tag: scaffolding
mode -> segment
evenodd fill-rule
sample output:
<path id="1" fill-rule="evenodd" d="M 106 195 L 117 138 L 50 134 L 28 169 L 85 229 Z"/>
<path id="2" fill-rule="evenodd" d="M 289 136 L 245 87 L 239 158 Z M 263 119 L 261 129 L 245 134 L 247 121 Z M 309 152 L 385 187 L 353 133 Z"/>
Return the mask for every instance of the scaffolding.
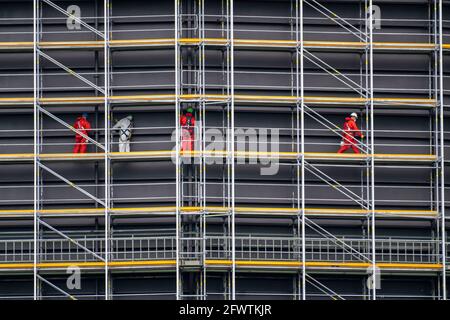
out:
<path id="1" fill-rule="evenodd" d="M 444 56 L 450 48 L 444 41 L 443 0 L 430 0 L 428 21 L 423 21 L 430 29 L 424 42 L 415 42 L 416 34 L 385 34 L 374 29 L 373 0 L 360 0 L 360 18 L 344 18 L 317 0 L 291 0 L 290 17 L 235 15 L 236 0 L 221 1 L 221 14 L 209 14 L 206 1 L 173 1 L 173 13 L 145 17 L 172 21 L 164 38 L 140 38 L 139 33 L 152 35 L 152 30 L 130 30 L 136 38 L 121 39 L 121 29 L 113 30 L 113 21 L 134 19 L 140 16 L 113 16 L 112 0 L 99 1 L 104 12 L 82 20 L 50 0 L 33 0 L 33 41 L 0 42 L 0 53 L 28 52 L 33 54 L 33 88 L 17 88 L 16 92 L 32 91 L 34 96 L 1 94 L 0 106 L 10 113 L 31 109 L 33 113 L 33 130 L 15 130 L 16 134 L 33 133 L 33 143 L 24 145 L 25 153 L 10 153 L 17 145 L 0 144 L 0 164 L 33 164 L 33 186 L 5 186 L 18 192 L 29 187 L 34 195 L 32 208 L 10 200 L 0 200 L 0 220 L 33 219 L 34 232 L 0 237 L 0 274 L 33 274 L 33 299 L 53 298 L 41 291 L 45 284 L 71 300 L 88 296 L 72 294 L 51 281 L 47 275 L 58 274 L 73 266 L 102 275 L 104 290 L 93 298 L 115 298 L 112 277 L 115 270 L 175 273 L 175 292 L 166 293 L 176 299 L 205 299 L 219 297 L 234 300 L 245 295 L 237 289 L 238 276 L 250 271 L 292 274 L 294 278 L 292 298 L 305 300 L 317 296 L 335 299 L 351 298 L 320 281 L 317 275 L 355 273 L 367 279 L 361 299 L 382 299 L 375 286 L 381 271 L 390 274 L 434 275 L 439 278 L 433 299 L 447 299 L 447 261 L 445 179 L 446 153 L 444 115 L 445 85 Z M 168 126 L 137 126 L 134 130 L 145 135 L 174 133 L 171 140 L 142 139 L 132 142 L 133 152 L 116 152 L 112 124 L 116 110 L 132 109 L 136 105 L 163 108 L 173 113 L 173 123 Z M 278 142 L 272 150 L 264 149 L 263 142 L 256 142 L 256 149 L 242 150 L 237 130 L 257 129 L 236 124 L 238 108 L 246 108 L 252 112 L 280 108 L 291 115 L 292 127 L 276 128 L 289 142 Z M 157 79 L 162 74 L 169 74 L 169 83 L 150 82 L 142 85 L 116 85 L 116 81 L 132 72 L 114 70 L 112 51 L 167 50 L 173 54 L 173 70 L 142 71 Z M 128 198 L 117 196 L 124 189 L 143 188 L 145 183 L 115 182 L 113 164 L 138 162 L 153 163 L 173 161 L 175 169 L 173 182 L 150 182 L 145 188 L 172 188 L 165 198 L 150 194 Z M 341 116 L 351 108 L 358 110 L 366 140 L 358 141 L 360 154 L 340 154 L 330 151 L 335 142 L 320 144 L 308 138 L 312 135 L 332 134 L 330 139 L 341 137 L 343 131 L 327 114 L 331 110 Z M 274 161 L 291 172 L 291 183 L 267 182 L 264 186 L 270 195 L 274 189 L 286 190 L 282 196 L 247 196 L 244 192 L 260 184 L 242 181 L 237 172 L 241 165 L 258 164 L 257 160 Z M 423 54 L 430 56 L 429 75 L 376 74 L 374 62 L 378 53 Z M 235 60 L 238 52 L 282 52 L 291 56 L 290 72 L 237 70 Z M 429 130 L 403 131 L 377 128 L 378 111 L 418 112 L 429 119 Z M 46 22 L 59 19 L 43 14 L 49 9 L 80 24 L 91 40 L 47 41 Z M 155 235 L 120 233 L 112 227 L 114 218 L 170 218 L 174 227 Z M 428 223 L 433 231 L 429 238 L 380 236 L 376 233 L 379 220 L 416 221 Z M 292 223 L 291 235 L 242 233 L 237 231 L 238 219 L 285 219 Z M 422 186 L 377 185 L 377 170 L 425 170 L 430 177 Z M 60 112 L 65 107 L 94 110 L 96 125 L 89 136 L 71 126 Z M 188 105 L 197 111 L 196 150 L 182 150 L 180 115 Z M 96 164 L 95 183 L 76 183 L 57 170 L 59 163 Z M 94 73 L 78 71 L 56 58 L 61 52 L 94 52 L 97 67 Z M 50 222 L 53 218 L 101 218 L 102 230 L 76 232 L 61 230 Z M 281 39 L 264 38 L 272 30 L 235 28 L 244 19 L 263 19 L 290 22 Z M 321 56 L 325 53 L 356 53 L 360 62 L 359 73 L 341 71 Z M 95 149 L 94 153 L 76 154 L 67 152 L 68 142 L 47 142 L 51 137 L 76 133 L 84 137 Z M 326 220 L 361 221 L 363 231 L 360 237 L 340 235 L 322 225 Z M 379 85 L 382 79 L 408 76 L 427 83 L 428 88 L 384 88 Z M 304 25 L 312 20 L 329 21 L 337 30 L 333 36 L 343 41 L 320 40 L 321 32 L 307 32 Z M 48 190 L 63 187 L 43 181 L 50 176 L 82 194 L 82 198 L 52 199 Z M 358 168 L 361 176 L 359 183 L 341 181 L 329 173 L 330 169 Z M 418 135 L 421 143 L 385 144 L 382 137 L 396 135 Z M 385 196 L 389 189 L 416 188 L 422 198 L 398 199 L 395 195 Z M 210 150 L 211 129 L 223 132 L 221 149 Z M 275 84 L 252 84 L 241 79 L 254 79 L 265 73 L 273 75 Z M 220 293 L 209 289 L 208 280 L 219 273 L 224 288 Z M 61 81 L 76 78 L 77 82 L 67 87 L 43 85 L 52 77 Z M 208 66 L 210 51 L 220 52 L 220 68 Z M 221 126 L 210 125 L 209 110 L 221 114 Z M 310 195 L 319 190 L 332 190 L 334 198 Z M 58 128 L 44 128 L 44 117 L 58 124 Z M 210 171 L 221 172 L 220 182 L 212 182 Z M 44 63 L 49 63 L 58 71 L 44 72 Z M 210 224 L 221 225 L 221 232 L 210 231 Z M 332 85 L 315 85 L 324 79 L 332 79 Z M 378 41 L 385 36 L 402 41 Z M 313 10 L 318 16 L 306 16 L 306 10 Z M 124 207 L 121 202 L 144 204 Z M 341 205 L 329 207 L 330 200 Z M 162 143 L 168 148 L 156 149 Z"/>

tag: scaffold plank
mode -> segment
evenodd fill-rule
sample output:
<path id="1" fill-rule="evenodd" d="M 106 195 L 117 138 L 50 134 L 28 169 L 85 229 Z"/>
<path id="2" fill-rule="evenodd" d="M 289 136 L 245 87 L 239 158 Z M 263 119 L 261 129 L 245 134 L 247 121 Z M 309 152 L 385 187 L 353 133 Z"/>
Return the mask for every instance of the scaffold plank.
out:
<path id="1" fill-rule="evenodd" d="M 108 41 L 111 48 L 117 48 L 158 47 L 173 47 L 177 41 L 173 38 L 145 38 L 141 39 L 112 39 Z M 243 47 L 254 47 L 262 49 L 267 48 L 295 48 L 300 45 L 299 41 L 291 40 L 248 39 L 234 39 L 234 45 L 236 48 Z M 346 41 L 304 41 L 304 49 L 316 49 L 314 48 L 337 50 L 363 50 L 370 44 L 366 42 Z M 100 49 L 104 47 L 105 41 L 42 41 L 37 44 L 42 49 Z M 422 50 L 430 51 L 436 48 L 435 43 L 393 42 L 373 42 L 375 50 Z M 180 38 L 178 41 L 180 45 L 199 45 L 202 43 L 206 45 L 221 46 L 225 46 L 229 44 L 230 40 L 223 38 Z M 33 50 L 33 42 L 18 42 L 10 41 L 8 42 L 0 42 L 0 50 Z M 450 48 L 450 44 L 443 44 L 444 49 Z"/>
<path id="2" fill-rule="evenodd" d="M 380 97 L 372 99 L 377 106 L 404 107 L 425 107 L 430 108 L 436 106 L 436 99 Z M 304 102 L 313 105 L 339 105 L 343 106 L 354 105 L 364 105 L 371 100 L 367 98 L 355 97 L 308 96 L 304 96 Z M 242 95 L 236 94 L 234 97 L 236 102 L 243 103 L 266 104 L 278 104 L 282 105 L 289 104 L 296 104 L 300 99 L 295 96 L 250 95 Z M 110 103 L 120 104 L 137 102 L 174 103 L 177 97 L 172 94 L 150 94 L 148 95 L 141 95 L 109 96 Z M 103 104 L 105 98 L 101 96 L 97 97 L 93 96 L 91 97 L 43 97 L 38 100 L 41 105 L 76 104 L 86 105 L 87 104 Z M 203 95 L 197 94 L 181 94 L 178 99 L 185 102 L 193 102 L 201 100 L 208 102 L 225 102 L 229 100 L 230 96 L 216 94 L 218 95 L 207 94 Z M 15 106 L 19 106 L 26 105 L 32 107 L 34 102 L 33 98 L 27 97 L 13 97 L 9 98 L 0 98 L 0 105 Z"/>
<path id="3" fill-rule="evenodd" d="M 284 260 L 236 260 L 235 262 L 237 267 L 252 267 L 256 268 L 260 267 L 275 268 L 285 267 L 290 268 L 298 268 L 302 266 L 302 262 L 298 261 Z M 145 260 L 139 261 L 135 260 L 133 261 L 112 261 L 108 262 L 108 266 L 112 268 L 129 267 L 172 267 L 176 265 L 176 260 Z M 309 268 L 329 268 L 340 269 L 344 268 L 353 269 L 366 269 L 373 265 L 366 262 L 350 262 L 308 261 L 304 265 Z M 70 261 L 65 262 L 42 262 L 37 264 L 38 269 L 64 269 L 71 266 L 76 266 L 80 268 L 101 268 L 105 267 L 105 262 L 101 261 L 86 262 Z M 416 271 L 427 270 L 438 270 L 442 268 L 442 264 L 438 263 L 376 263 L 376 266 L 381 269 L 387 269 L 392 270 L 399 269 L 418 270 Z M 0 270 L 28 270 L 34 267 L 33 263 L 0 263 Z M 231 266 L 232 260 L 207 260 L 204 261 L 206 266 Z"/>
<path id="4" fill-rule="evenodd" d="M 371 263 L 363 262 L 339 262 L 317 261 L 307 261 L 305 264 L 306 267 L 315 268 L 345 268 L 366 269 L 372 265 Z M 236 266 L 263 267 L 301 267 L 303 264 L 299 261 L 280 261 L 248 260 L 236 260 Z M 409 269 L 413 270 L 436 269 L 442 268 L 442 264 L 422 263 L 377 263 L 375 265 L 381 269 Z M 232 260 L 207 260 L 204 262 L 208 265 L 232 265 Z"/>
<path id="5" fill-rule="evenodd" d="M 80 268 L 101 268 L 105 267 L 105 262 L 101 261 L 86 262 L 72 261 L 66 262 L 42 262 L 37 264 L 38 269 L 64 269 L 72 266 L 76 266 Z M 125 267 L 140 267 L 163 266 L 171 266 L 175 265 L 175 260 L 143 260 L 141 261 L 112 261 L 108 262 L 108 267 L 114 268 Z M 0 270 L 5 270 L 12 269 L 16 270 L 21 269 L 33 269 L 34 266 L 33 263 L 0 263 Z"/>
<path id="6" fill-rule="evenodd" d="M 312 217 L 317 216 L 332 216 L 336 217 L 343 216 L 355 216 L 360 217 L 369 215 L 372 211 L 364 209 L 340 208 L 305 208 L 305 214 Z M 434 218 L 438 216 L 438 212 L 434 210 L 412 209 L 377 209 L 373 212 L 381 217 L 404 217 L 408 218 L 423 217 Z M 298 215 L 299 210 L 295 208 L 253 207 L 236 207 L 235 212 L 239 215 L 281 215 L 294 216 Z M 43 209 L 37 211 L 41 216 L 86 216 L 93 215 L 95 216 L 104 214 L 104 208 L 67 208 L 63 209 Z M 112 208 L 109 210 L 110 214 L 115 215 L 150 214 L 155 213 L 170 213 L 174 214 L 176 210 L 176 206 L 157 206 L 153 207 L 134 207 Z M 195 207 L 188 206 L 180 208 L 181 213 L 198 213 L 203 212 L 211 214 L 218 213 L 226 213 L 230 210 L 226 207 L 211 206 L 205 207 Z M 35 212 L 31 209 L 2 209 L 0 212 L 0 217 L 4 218 L 13 217 L 30 217 Z"/>
<path id="7" fill-rule="evenodd" d="M 304 155 L 306 160 L 325 160 L 348 161 L 365 161 L 373 157 L 376 161 L 389 162 L 432 162 L 437 160 L 437 155 L 427 154 L 346 154 L 332 153 L 306 152 Z M 175 151 L 171 150 L 160 150 L 158 151 L 115 152 L 108 153 L 111 159 L 119 160 L 134 159 L 171 159 Z M 38 158 L 43 161 L 67 161 L 71 160 L 76 161 L 96 160 L 99 161 L 104 159 L 105 153 L 87 153 L 83 154 L 65 153 L 51 153 L 47 154 L 43 153 L 38 155 Z M 238 159 L 243 158 L 249 159 L 254 158 L 262 158 L 294 160 L 298 159 L 303 154 L 296 152 L 264 152 L 236 151 L 234 156 Z M 199 157 L 203 156 L 223 158 L 227 156 L 229 152 L 217 150 L 217 151 L 212 150 L 203 152 L 197 151 L 180 151 L 180 156 Z M 29 161 L 33 161 L 35 154 L 28 153 L 18 154 L 0 154 L 0 162 Z"/>

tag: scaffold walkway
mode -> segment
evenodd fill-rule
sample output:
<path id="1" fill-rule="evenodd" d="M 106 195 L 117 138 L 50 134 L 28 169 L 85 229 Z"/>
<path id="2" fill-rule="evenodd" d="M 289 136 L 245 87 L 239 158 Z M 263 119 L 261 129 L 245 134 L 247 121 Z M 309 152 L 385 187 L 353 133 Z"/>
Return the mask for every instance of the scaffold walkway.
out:
<path id="1" fill-rule="evenodd" d="M 305 215 L 312 217 L 345 217 L 343 218 L 354 217 L 360 218 L 369 216 L 372 211 L 363 209 L 341 208 L 305 208 Z M 245 216 L 247 215 L 254 216 L 296 217 L 299 213 L 297 208 L 272 207 L 235 207 L 235 214 Z M 109 214 L 116 216 L 127 216 L 151 214 L 152 215 L 172 215 L 176 214 L 177 208 L 174 206 L 155 206 L 151 207 L 121 207 L 109 209 Z M 380 217 L 389 218 L 426 218 L 433 219 L 438 216 L 437 211 L 431 210 L 415 210 L 411 209 L 407 210 L 395 209 L 376 209 L 375 214 Z M 64 209 L 43 209 L 39 210 L 39 214 L 44 217 L 85 216 L 100 216 L 104 214 L 104 209 L 94 208 L 68 208 Z M 187 206 L 178 208 L 181 214 L 187 213 L 223 214 L 229 212 L 228 208 L 215 206 L 201 207 L 191 207 Z M 34 212 L 32 209 L 0 209 L 0 219 L 5 218 L 9 218 L 32 217 Z"/>
<path id="2" fill-rule="evenodd" d="M 237 94 L 233 96 L 235 101 L 241 103 L 266 104 L 295 105 L 301 100 L 313 106 L 328 105 L 358 106 L 363 106 L 372 101 L 377 106 L 395 107 L 396 106 L 403 107 L 432 108 L 436 107 L 436 99 L 410 98 L 400 98 L 388 97 L 384 98 L 378 97 L 373 99 L 352 97 L 333 97 L 305 96 L 304 99 L 294 96 L 247 95 L 241 95 Z M 231 96 L 221 95 L 204 95 L 188 94 L 179 96 L 168 94 L 151 94 L 149 95 L 111 96 L 107 100 L 112 104 L 121 104 L 141 102 L 156 103 L 175 103 L 176 101 L 185 102 L 196 102 L 200 101 L 209 102 L 226 102 L 230 100 Z M 39 105 L 81 105 L 104 104 L 105 97 L 96 97 L 43 97 L 38 99 Z M 34 102 L 33 98 L 25 97 L 0 98 L 0 106 L 21 106 L 32 107 Z"/>
<path id="3" fill-rule="evenodd" d="M 337 242 L 330 239 L 308 237 L 305 248 L 307 257 L 304 264 L 300 261 L 301 253 L 300 247 L 301 239 L 285 237 L 236 236 L 236 264 L 238 268 L 298 269 L 304 266 L 312 270 L 317 269 L 336 268 L 340 270 L 366 270 L 373 265 L 366 261 L 361 261 L 360 257 L 348 251 Z M 154 237 L 134 236 L 130 237 L 110 238 L 112 259 L 107 265 L 115 270 L 123 267 L 159 269 L 176 267 L 176 236 Z M 439 260 L 439 250 L 438 241 L 432 240 L 398 239 L 376 239 L 377 268 L 393 271 L 398 270 L 408 270 L 418 272 L 435 272 L 443 267 Z M 98 259 L 104 255 L 102 238 L 73 238 L 71 242 L 61 239 L 43 239 L 40 260 L 37 267 L 41 270 L 53 269 L 54 270 L 63 269 L 70 265 L 88 269 L 92 268 L 96 269 L 104 267 L 106 262 Z M 204 265 L 213 268 L 227 268 L 231 267 L 230 250 L 231 238 L 220 236 L 206 236 L 205 240 L 193 237 L 193 241 L 202 242 L 207 253 L 204 257 L 198 252 L 188 252 L 185 258 L 186 267 L 200 267 Z M 15 270 L 29 270 L 33 268 L 31 246 L 31 240 L 0 240 L 0 272 Z M 366 239 L 342 238 L 341 241 L 362 252 L 370 250 L 370 241 Z M 83 247 L 92 248 L 99 248 L 90 254 L 82 250 Z"/>
<path id="4" fill-rule="evenodd" d="M 264 159 L 264 158 L 284 160 L 297 160 L 304 155 L 305 159 L 313 161 L 323 161 L 328 160 L 333 161 L 358 162 L 362 162 L 373 158 L 375 161 L 387 163 L 391 162 L 420 163 L 428 163 L 436 161 L 437 157 L 431 154 L 348 154 L 309 152 L 304 153 L 292 152 L 254 152 L 236 151 L 234 154 L 235 159 L 242 158 L 255 158 Z M 46 154 L 44 153 L 37 155 L 41 161 L 99 161 L 103 160 L 106 154 L 111 160 L 132 160 L 147 159 L 170 160 L 176 153 L 176 151 L 170 150 L 162 150 L 160 151 L 144 151 L 128 152 L 92 153 L 81 154 L 67 153 L 56 153 Z M 183 151 L 179 153 L 180 156 L 197 158 L 202 157 L 221 158 L 225 158 L 231 154 L 225 151 Z M 0 154 L 0 162 L 19 162 L 17 161 L 29 162 L 34 160 L 34 154 L 26 153 L 22 154 Z"/>
<path id="5" fill-rule="evenodd" d="M 118 40 L 109 40 L 108 44 L 111 49 L 118 49 L 153 48 L 158 49 L 162 47 L 174 47 L 177 41 L 173 39 L 140 39 Z M 233 42 L 235 49 L 246 48 L 269 49 L 289 49 L 294 50 L 300 46 L 300 42 L 293 40 L 266 40 L 244 39 L 234 39 Z M 304 41 L 303 45 L 305 49 L 356 50 L 365 50 L 369 47 L 370 43 L 366 42 L 353 42 L 349 41 L 345 42 L 321 41 Z M 374 50 L 380 50 L 397 51 L 401 50 L 412 51 L 430 51 L 440 49 L 437 45 L 433 43 L 384 42 L 373 42 L 373 46 Z M 101 49 L 105 46 L 105 41 L 40 41 L 37 45 L 43 49 Z M 231 42 L 225 38 L 178 38 L 178 45 L 198 45 L 202 44 L 208 46 L 227 46 Z M 0 50 L 33 50 L 33 42 L 0 42 Z M 450 49 L 450 44 L 444 44 L 443 46 L 446 50 Z"/>

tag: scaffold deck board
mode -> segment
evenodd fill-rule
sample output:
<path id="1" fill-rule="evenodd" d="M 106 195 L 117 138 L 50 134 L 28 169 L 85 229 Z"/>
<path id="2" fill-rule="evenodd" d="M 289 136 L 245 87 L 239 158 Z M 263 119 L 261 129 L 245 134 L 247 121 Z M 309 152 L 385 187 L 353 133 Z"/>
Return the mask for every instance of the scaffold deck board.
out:
<path id="1" fill-rule="evenodd" d="M 432 162 L 437 160 L 437 156 L 429 154 L 348 154 L 308 152 L 304 154 L 306 160 L 325 160 L 359 162 L 369 160 L 373 157 L 374 161 L 385 162 Z M 141 159 L 164 159 L 169 160 L 176 155 L 176 151 L 172 150 L 161 150 L 159 151 L 114 152 L 108 154 L 109 158 L 114 160 Z M 51 153 L 47 154 L 38 154 L 37 158 L 41 161 L 100 161 L 105 159 L 105 153 L 86 153 L 82 154 L 70 153 Z M 265 159 L 296 160 L 300 158 L 302 154 L 295 152 L 244 152 L 236 151 L 234 155 L 236 159 Z M 230 154 L 225 151 L 207 151 L 203 152 L 197 151 L 180 151 L 180 157 L 193 157 L 195 158 L 204 156 L 208 158 L 224 158 Z M 0 154 L 0 162 L 30 162 L 34 160 L 34 153 L 18 154 Z"/>
<path id="2" fill-rule="evenodd" d="M 297 104 L 301 99 L 295 96 L 250 95 L 235 94 L 234 97 L 236 103 L 263 104 L 271 104 L 290 105 Z M 436 106 L 436 99 L 382 97 L 376 97 L 372 99 L 376 106 L 405 107 L 425 107 L 430 108 Z M 160 103 L 175 103 L 176 99 L 176 95 L 172 94 L 151 94 L 147 95 L 142 95 L 110 96 L 108 102 L 115 104 L 127 104 L 137 102 Z M 368 98 L 354 97 L 309 96 L 304 96 L 304 102 L 313 105 L 340 105 L 345 106 L 352 105 L 365 105 L 372 100 Z M 105 98 L 100 96 L 96 97 L 42 97 L 37 102 L 42 105 L 61 105 L 68 104 L 72 105 L 101 104 L 105 103 Z M 208 102 L 226 102 L 230 100 L 232 96 L 226 95 L 218 95 L 208 94 L 204 95 L 192 94 L 183 94 L 178 96 L 180 101 L 187 102 L 193 102 L 202 100 Z M 0 99 L 0 106 L 27 106 L 32 107 L 35 100 L 31 97 L 5 97 Z"/>
<path id="3" fill-rule="evenodd" d="M 307 261 L 304 266 L 311 268 L 339 268 L 362 269 L 366 269 L 372 266 L 372 264 L 367 262 L 340 262 L 318 261 Z M 261 267 L 302 267 L 304 264 L 300 261 L 285 261 L 281 260 L 277 261 L 251 260 L 236 260 L 236 266 Z M 443 265 L 442 264 L 424 263 L 376 263 L 376 266 L 382 269 L 413 269 L 417 270 L 430 269 L 441 269 Z M 214 265 L 232 265 L 232 260 L 206 260 L 205 264 Z"/>
<path id="4" fill-rule="evenodd" d="M 330 153 L 308 152 L 304 154 L 306 160 L 327 160 L 359 162 L 368 160 L 372 158 L 376 161 L 385 162 L 432 162 L 437 160 L 437 156 L 430 154 L 347 154 Z M 158 151 L 115 152 L 109 152 L 108 157 L 115 160 L 140 159 L 164 159 L 169 160 L 176 155 L 176 151 L 170 150 L 160 150 Z M 36 155 L 40 161 L 82 161 L 93 160 L 100 161 L 105 159 L 105 153 L 86 153 L 82 154 L 70 153 L 54 153 L 44 154 L 45 153 Z M 295 152 L 244 152 L 236 151 L 234 155 L 236 159 L 265 159 L 296 160 L 300 158 L 302 154 Z M 197 151 L 180 151 L 180 157 L 191 157 L 225 158 L 229 154 L 225 151 L 207 151 L 203 152 Z M 0 154 L 0 162 L 19 162 L 24 161 L 29 162 L 34 160 L 34 153 L 18 154 Z"/>
<path id="5" fill-rule="evenodd" d="M 106 266 L 106 263 L 102 261 L 84 262 L 71 261 L 69 262 L 41 262 L 37 264 L 37 268 L 42 269 L 64 269 L 71 266 L 77 266 L 81 268 L 101 268 Z M 109 261 L 107 266 L 112 268 L 117 267 L 141 267 L 145 266 L 149 267 L 154 266 L 172 266 L 176 265 L 176 260 L 145 260 L 141 261 Z M 34 268 L 34 263 L 0 263 L 0 270 L 15 269 L 30 269 Z"/>
<path id="6" fill-rule="evenodd" d="M 268 268 L 299 268 L 303 266 L 302 261 L 280 260 L 275 261 L 271 260 L 235 260 L 235 266 L 245 268 L 259 268 L 263 267 Z M 145 260 L 139 261 L 136 260 L 132 261 L 109 261 L 107 264 L 109 268 L 134 267 L 144 267 L 148 268 L 157 267 L 170 267 L 172 268 L 176 266 L 176 260 Z M 304 266 L 308 268 L 347 269 L 366 269 L 372 266 L 372 263 L 362 262 L 339 262 L 317 261 L 307 261 Z M 376 263 L 376 266 L 382 269 L 394 270 L 398 269 L 405 270 L 441 270 L 444 265 L 437 263 Z M 76 266 L 80 268 L 104 268 L 106 263 L 102 261 L 85 262 L 71 261 L 65 262 L 41 262 L 36 265 L 38 269 L 64 269 L 71 266 Z M 0 263 L 0 271 L 15 270 L 29 270 L 34 268 L 34 263 Z M 230 260 L 205 260 L 205 266 L 231 266 L 233 262 Z"/>
<path id="7" fill-rule="evenodd" d="M 313 217 L 327 216 L 340 217 L 349 217 L 347 216 L 363 217 L 372 213 L 372 210 L 345 208 L 305 208 L 305 215 Z M 282 216 L 296 216 L 301 214 L 301 210 L 296 208 L 249 207 L 235 207 L 235 213 L 238 215 L 258 215 L 263 216 L 267 215 Z M 373 211 L 378 217 L 435 218 L 439 215 L 437 211 L 420 209 L 416 210 L 410 209 L 377 209 Z M 87 216 L 100 216 L 105 214 L 105 208 L 68 208 L 64 209 L 43 209 L 36 211 L 42 216 L 76 216 L 80 217 Z M 156 214 L 176 213 L 176 206 L 156 206 L 154 207 L 136 207 L 110 208 L 108 212 L 112 215 Z M 225 207 L 217 207 L 213 206 L 205 207 L 192 207 L 186 206 L 180 208 L 180 213 L 196 213 L 219 214 L 227 214 L 232 209 Z M 0 212 L 0 218 L 23 217 L 32 217 L 34 213 L 34 209 L 22 209 L 16 210 L 2 209 Z"/>
<path id="8" fill-rule="evenodd" d="M 109 46 L 112 48 L 120 48 L 124 49 L 129 48 L 150 47 L 173 47 L 177 41 L 173 38 L 150 38 L 146 39 L 119 39 L 109 40 Z M 296 48 L 301 45 L 299 41 L 291 40 L 248 39 L 247 39 L 234 39 L 234 44 L 235 48 L 245 47 L 266 48 L 291 48 Z M 369 42 L 343 41 L 304 41 L 304 48 L 309 49 L 352 50 L 364 50 L 369 46 Z M 38 43 L 38 47 L 42 49 L 99 49 L 104 47 L 106 41 L 42 41 Z M 436 44 L 430 43 L 398 42 L 373 42 L 373 48 L 376 50 L 410 50 L 429 51 L 437 48 Z M 178 40 L 180 45 L 198 45 L 202 44 L 212 46 L 225 46 L 229 44 L 230 40 L 223 38 L 181 38 Z M 12 42 L 0 42 L 0 50 L 33 50 L 33 42 Z M 450 48 L 450 44 L 445 44 L 442 46 L 446 49 Z"/>

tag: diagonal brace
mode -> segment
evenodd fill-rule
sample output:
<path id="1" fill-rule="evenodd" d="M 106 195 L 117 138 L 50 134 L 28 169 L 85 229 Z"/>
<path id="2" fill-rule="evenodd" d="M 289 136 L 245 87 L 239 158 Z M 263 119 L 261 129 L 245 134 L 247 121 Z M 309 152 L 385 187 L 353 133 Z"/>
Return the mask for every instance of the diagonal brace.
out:
<path id="1" fill-rule="evenodd" d="M 104 146 L 88 136 L 79 130 L 75 128 L 59 118 L 43 108 L 41 106 L 37 105 L 37 107 L 40 111 L 56 121 L 74 132 L 78 134 L 87 140 L 91 142 L 103 150 L 106 150 Z"/>
<path id="2" fill-rule="evenodd" d="M 73 15 L 68 12 L 51 1 L 49 0 L 41 0 L 63 14 L 79 23 L 88 29 L 104 39 L 105 39 L 105 35 L 77 17 Z"/>
<path id="3" fill-rule="evenodd" d="M 60 288 L 44 278 L 42 276 L 38 275 L 37 276 L 40 280 L 56 290 L 72 300 L 78 300 L 77 298 L 71 295 Z"/>
<path id="4" fill-rule="evenodd" d="M 361 93 L 355 88 L 351 86 L 353 85 L 355 86 L 362 91 L 368 92 L 368 90 L 360 85 L 356 82 L 332 66 L 321 59 L 316 55 L 312 53 L 305 49 L 303 49 L 304 52 L 311 56 L 312 57 L 309 57 L 305 54 L 304 53 L 304 57 L 315 65 L 351 89 L 355 91 L 359 94 Z M 367 94 L 363 93 L 360 94 L 365 98 L 367 98 Z M 348 81 L 350 83 L 348 83 L 339 77 L 341 77 Z M 327 69 L 325 68 L 327 68 L 331 69 L 334 73 L 331 72 Z M 321 62 L 324 66 L 320 65 Z"/>
<path id="5" fill-rule="evenodd" d="M 38 162 L 38 166 L 65 182 L 67 184 L 73 187 L 93 200 L 97 202 L 106 208 L 106 204 L 100 199 L 94 196 L 80 187 L 51 169 L 44 165 L 40 162 Z"/>
<path id="6" fill-rule="evenodd" d="M 351 142 L 349 139 L 342 135 L 340 135 L 340 132 L 345 133 L 345 131 L 341 128 L 340 128 L 330 121 L 321 115 L 316 111 L 310 108 L 305 104 L 304 105 L 305 109 L 305 113 L 313 119 L 341 137 L 344 140 L 350 143 Z M 367 153 L 363 148 L 359 146 L 359 144 L 363 145 L 365 147 L 370 151 L 370 147 L 366 144 L 359 140 L 354 137 L 354 139 L 359 143 L 354 145 L 364 153 L 368 154 Z"/>
<path id="7" fill-rule="evenodd" d="M 307 274 L 305 274 L 306 278 L 307 278 L 306 281 L 323 293 L 329 296 L 334 300 L 345 300 L 345 298 L 344 298 L 328 287 L 316 279 L 311 276 Z"/>
<path id="8" fill-rule="evenodd" d="M 368 257 L 343 241 L 344 240 L 340 239 L 310 219 L 306 217 L 305 218 L 305 224 L 315 231 L 322 235 L 323 236 L 329 239 L 332 239 L 334 243 L 339 244 L 340 244 L 343 249 L 347 252 L 352 254 L 353 255 L 358 257 L 359 259 L 369 261 L 367 262 L 373 263 L 373 261 Z"/>
<path id="9" fill-rule="evenodd" d="M 53 231 L 70 242 L 79 247 L 85 251 L 89 253 L 90 253 L 97 258 L 102 261 L 105 261 L 105 259 L 96 253 L 89 249 L 84 246 L 77 241 L 69 237 L 60 231 L 53 227 L 47 223 L 40 219 L 39 218 L 39 223 L 43 225 L 49 229 Z"/>
<path id="10" fill-rule="evenodd" d="M 365 209 L 369 209 L 368 205 L 370 204 L 361 197 L 349 189 L 338 182 L 334 179 L 330 177 L 320 170 L 316 168 L 316 167 L 305 161 L 305 169 L 309 172 L 323 181 L 330 186 L 350 199 L 354 201 L 365 208 Z M 346 192 L 342 191 L 341 189 L 345 190 Z M 320 176 L 321 173 L 324 177 Z M 314 170 L 310 169 L 313 168 Z M 329 182 L 331 181 L 332 183 Z"/>
<path id="11" fill-rule="evenodd" d="M 359 36 L 360 30 L 335 13 L 330 10 L 326 7 L 315 0 L 310 0 L 312 1 L 310 2 L 309 0 L 304 0 L 304 2 L 315 10 L 322 14 L 326 17 L 333 21 L 344 29 L 352 34 L 358 38 L 362 41 L 366 41 L 364 37 Z M 311 3 L 312 2 L 313 2 L 319 7 L 317 7 Z M 364 33 L 362 34 L 364 34 L 367 39 L 369 37 Z M 323 10 L 325 11 L 321 11 L 321 9 Z M 351 30 L 353 29 L 354 31 Z"/>
<path id="12" fill-rule="evenodd" d="M 83 82 L 100 92 L 104 95 L 106 95 L 105 91 L 103 89 L 84 77 L 74 71 L 58 61 L 46 54 L 40 50 L 37 50 L 38 54 L 43 57 L 50 61 L 68 73 L 74 76 Z"/>

